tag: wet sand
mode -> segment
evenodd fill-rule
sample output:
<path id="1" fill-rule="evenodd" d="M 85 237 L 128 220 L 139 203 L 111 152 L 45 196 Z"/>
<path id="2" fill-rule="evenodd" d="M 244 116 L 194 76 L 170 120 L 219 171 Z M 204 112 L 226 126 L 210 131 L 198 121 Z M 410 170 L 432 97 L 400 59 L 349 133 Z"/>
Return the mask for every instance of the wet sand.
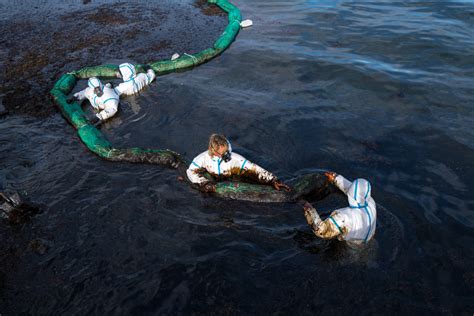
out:
<path id="1" fill-rule="evenodd" d="M 150 1 L 146 3 L 123 3 L 111 0 L 95 2 L 89 1 L 66 3 L 60 6 L 51 1 L 40 7 L 35 7 L 35 1 L 21 1 L 18 9 L 6 7 L 3 13 L 6 17 L 0 24 L 1 39 L 0 56 L 3 62 L 0 66 L 0 113 L 7 111 L 11 114 L 25 114 L 37 117 L 46 117 L 56 112 L 48 94 L 54 83 L 63 73 L 87 66 L 128 61 L 143 63 L 168 58 L 175 52 L 196 52 L 209 47 L 222 31 L 227 23 L 225 13 L 201 0 L 176 3 L 169 1 Z"/>

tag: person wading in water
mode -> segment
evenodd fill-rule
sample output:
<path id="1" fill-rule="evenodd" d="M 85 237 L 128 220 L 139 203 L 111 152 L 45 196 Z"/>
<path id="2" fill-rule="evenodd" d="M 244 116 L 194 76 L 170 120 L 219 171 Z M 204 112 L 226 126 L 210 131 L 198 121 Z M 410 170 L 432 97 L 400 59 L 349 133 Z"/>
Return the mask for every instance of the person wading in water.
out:
<path id="1" fill-rule="evenodd" d="M 238 177 L 244 177 L 262 184 L 272 185 L 277 190 L 284 189 L 290 192 L 290 187 L 282 182 L 273 174 L 248 160 L 242 156 L 232 151 L 230 143 L 225 136 L 218 134 L 212 134 L 209 139 L 209 143 L 208 150 L 195 157 L 186 172 L 189 180 L 198 186 L 204 192 L 215 192 L 216 188 L 215 181 Z M 210 174 L 213 179 L 209 179 L 204 176 L 206 172 Z"/>

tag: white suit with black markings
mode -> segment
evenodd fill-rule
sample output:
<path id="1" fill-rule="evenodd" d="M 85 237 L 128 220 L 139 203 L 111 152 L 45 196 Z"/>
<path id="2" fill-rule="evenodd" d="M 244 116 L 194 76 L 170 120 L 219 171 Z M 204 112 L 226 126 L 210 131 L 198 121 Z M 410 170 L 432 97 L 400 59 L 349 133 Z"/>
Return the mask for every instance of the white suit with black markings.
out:
<path id="1" fill-rule="evenodd" d="M 271 183 L 278 179 L 272 173 L 249 161 L 239 154 L 232 152 L 231 159 L 227 162 L 216 156 L 210 156 L 209 151 L 205 151 L 193 159 L 193 160 L 187 170 L 188 179 L 193 183 L 201 185 L 210 181 L 199 173 L 200 170 L 204 169 L 212 175 L 219 177 L 230 177 L 233 175 L 244 175 L 247 173 L 251 172 L 257 176 L 259 182 L 264 183 Z"/>
<path id="2" fill-rule="evenodd" d="M 108 84 L 104 86 L 100 80 L 95 77 L 91 77 L 88 81 L 88 87 L 83 90 L 78 92 L 74 94 L 74 97 L 80 101 L 81 101 L 87 98 L 91 104 L 93 108 L 99 111 L 96 115 L 101 121 L 106 120 L 110 118 L 115 115 L 118 109 L 119 100 L 119 96 L 113 88 Z M 99 86 L 104 93 L 99 97 L 93 90 Z"/>
<path id="3" fill-rule="evenodd" d="M 374 236 L 376 228 L 376 219 L 377 215 L 375 202 L 371 196 L 371 185 L 366 179 L 357 179 L 351 182 L 341 175 L 336 176 L 334 183 L 340 190 L 346 194 L 348 198 L 349 206 L 333 211 L 329 217 L 321 222 L 318 215 L 314 212 L 314 220 L 311 224 L 316 235 L 322 238 L 332 238 L 337 236 L 338 239 L 360 244 L 368 242 Z"/>
<path id="4" fill-rule="evenodd" d="M 136 71 L 135 66 L 129 63 L 124 63 L 119 65 L 119 70 L 123 80 L 115 89 L 119 95 L 133 95 L 137 94 L 152 82 L 156 77 L 155 73 L 152 69 L 148 69 L 147 73 L 143 73 L 137 74 Z"/>

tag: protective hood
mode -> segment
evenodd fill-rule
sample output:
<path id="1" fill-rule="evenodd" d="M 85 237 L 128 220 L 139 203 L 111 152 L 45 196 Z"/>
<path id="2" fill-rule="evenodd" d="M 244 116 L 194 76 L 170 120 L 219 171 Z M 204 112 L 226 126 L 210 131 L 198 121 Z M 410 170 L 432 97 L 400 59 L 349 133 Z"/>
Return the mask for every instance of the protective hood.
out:
<path id="1" fill-rule="evenodd" d="M 136 77 L 136 73 L 135 66 L 129 63 L 124 63 L 119 65 L 119 70 L 122 76 L 123 81 L 125 82 L 130 80 Z"/>
<path id="2" fill-rule="evenodd" d="M 363 179 L 356 179 L 349 188 L 348 192 L 347 192 L 349 204 L 351 208 L 360 208 L 368 206 L 368 201 L 371 196 L 371 185 L 367 180 Z"/>
<path id="3" fill-rule="evenodd" d="M 100 91 L 101 89 L 103 92 L 104 87 L 101 81 L 96 77 L 90 77 L 88 81 L 88 86 L 93 89 L 100 87 Z"/>

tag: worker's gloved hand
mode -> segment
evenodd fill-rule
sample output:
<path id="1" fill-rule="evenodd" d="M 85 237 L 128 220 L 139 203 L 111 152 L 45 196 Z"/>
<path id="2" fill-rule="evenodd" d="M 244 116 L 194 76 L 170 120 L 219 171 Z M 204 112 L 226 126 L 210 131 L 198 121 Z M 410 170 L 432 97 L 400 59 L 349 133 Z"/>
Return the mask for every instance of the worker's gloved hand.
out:
<path id="1" fill-rule="evenodd" d="M 201 191 L 204 192 L 208 193 L 212 193 L 216 191 L 216 186 L 215 184 L 211 182 L 207 182 L 201 186 Z"/>
<path id="2" fill-rule="evenodd" d="M 289 186 L 276 179 L 272 181 L 272 184 L 275 189 L 279 191 L 282 188 L 286 190 L 288 192 L 292 191 L 291 190 Z"/>
<path id="3" fill-rule="evenodd" d="M 69 96 L 67 99 L 67 103 L 71 104 L 72 103 L 78 101 L 77 96 L 76 98 L 73 94 L 73 96 Z"/>
<path id="4" fill-rule="evenodd" d="M 114 88 L 114 84 L 111 82 L 109 82 L 104 85 L 107 87 L 113 89 Z"/>
<path id="5" fill-rule="evenodd" d="M 172 160 L 170 160 L 169 164 L 171 168 L 176 169 L 179 167 L 180 163 L 179 158 L 178 160 L 175 156 Z"/>
<path id="6" fill-rule="evenodd" d="M 331 183 L 335 181 L 335 179 L 337 176 L 337 174 L 333 172 L 325 172 L 324 174 L 327 178 L 330 183 L 331 181 Z"/>
<path id="7" fill-rule="evenodd" d="M 95 127 L 99 127 L 102 123 L 102 120 L 101 120 L 96 116 L 95 115 L 90 119 L 90 123 Z"/>
<path id="8" fill-rule="evenodd" d="M 308 225 L 318 224 L 320 220 L 315 209 L 310 203 L 306 202 L 303 207 L 304 209 L 304 214 Z"/>

